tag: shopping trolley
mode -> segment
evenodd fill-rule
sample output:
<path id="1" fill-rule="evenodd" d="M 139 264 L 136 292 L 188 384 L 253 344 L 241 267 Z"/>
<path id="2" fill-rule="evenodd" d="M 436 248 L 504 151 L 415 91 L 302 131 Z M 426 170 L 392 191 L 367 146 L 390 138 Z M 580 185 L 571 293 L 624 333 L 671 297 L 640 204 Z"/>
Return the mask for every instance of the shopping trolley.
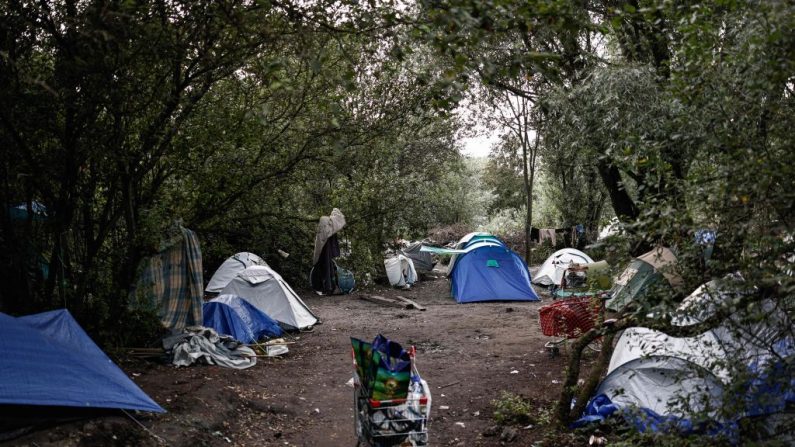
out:
<path id="1" fill-rule="evenodd" d="M 403 399 L 385 400 L 376 400 L 369 397 L 369 392 L 359 379 L 358 374 L 354 373 L 355 431 L 357 438 L 357 446 L 382 447 L 401 446 L 422 447 L 428 445 L 428 423 L 431 406 L 431 393 L 427 383 L 420 376 L 415 365 L 415 350 L 413 346 L 409 351 L 411 362 L 411 383 L 409 392 L 407 397 Z M 357 362 L 354 355 L 354 370 Z"/>
<path id="2" fill-rule="evenodd" d="M 568 298 L 558 300 L 539 309 L 539 316 L 542 332 L 545 336 L 556 337 L 560 339 L 545 343 L 545 348 L 553 357 L 559 353 L 559 346 L 568 340 L 577 338 L 595 327 L 597 320 L 603 313 L 604 301 L 608 296 L 608 292 L 599 292 L 597 293 L 571 293 Z M 601 337 L 587 347 L 598 352 L 601 348 Z"/>

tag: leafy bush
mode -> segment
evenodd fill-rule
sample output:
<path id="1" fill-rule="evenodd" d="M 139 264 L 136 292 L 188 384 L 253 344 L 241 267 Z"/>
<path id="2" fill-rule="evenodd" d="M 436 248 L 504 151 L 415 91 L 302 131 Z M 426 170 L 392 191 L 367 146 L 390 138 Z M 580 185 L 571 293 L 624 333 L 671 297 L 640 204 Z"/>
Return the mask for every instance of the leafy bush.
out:
<path id="1" fill-rule="evenodd" d="M 503 425 L 516 424 L 527 424 L 533 421 L 531 414 L 532 407 L 530 403 L 521 396 L 507 391 L 502 391 L 499 398 L 492 401 L 492 404 L 495 408 L 493 415 L 494 420 L 498 423 Z"/>

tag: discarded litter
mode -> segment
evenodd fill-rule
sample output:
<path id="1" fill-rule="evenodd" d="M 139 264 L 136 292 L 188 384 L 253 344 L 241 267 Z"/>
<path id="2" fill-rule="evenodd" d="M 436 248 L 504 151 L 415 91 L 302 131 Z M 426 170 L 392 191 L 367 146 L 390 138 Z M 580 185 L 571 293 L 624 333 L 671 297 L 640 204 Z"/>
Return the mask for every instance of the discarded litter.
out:
<path id="1" fill-rule="evenodd" d="M 275 357 L 283 355 L 289 352 L 288 346 L 284 345 L 270 345 L 266 347 L 266 355 L 269 357 Z"/>
<path id="2" fill-rule="evenodd" d="M 517 374 L 520 372 L 517 370 L 513 370 L 509 373 L 512 374 Z"/>
<path id="3" fill-rule="evenodd" d="M 463 422 L 455 422 L 455 425 L 460 427 L 465 428 L 465 423 Z"/>
<path id="4" fill-rule="evenodd" d="M 447 406 L 445 406 L 443 405 L 438 408 L 441 410 L 447 410 L 451 407 Z"/>

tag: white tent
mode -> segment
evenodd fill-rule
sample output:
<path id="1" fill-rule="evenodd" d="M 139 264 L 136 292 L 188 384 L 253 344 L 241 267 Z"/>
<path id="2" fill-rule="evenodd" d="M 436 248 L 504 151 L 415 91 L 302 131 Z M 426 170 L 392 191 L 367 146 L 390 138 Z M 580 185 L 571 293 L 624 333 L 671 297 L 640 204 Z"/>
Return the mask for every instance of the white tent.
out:
<path id="1" fill-rule="evenodd" d="M 397 255 L 397 256 L 390 258 L 384 260 L 385 267 L 388 279 L 392 286 L 403 287 L 407 287 L 413 285 L 417 280 L 417 273 L 415 269 L 413 260 L 403 255 Z"/>
<path id="2" fill-rule="evenodd" d="M 557 251 L 547 258 L 538 271 L 532 281 L 534 284 L 545 285 L 561 285 L 564 273 L 571 263 L 584 264 L 594 263 L 593 259 L 586 254 L 578 250 L 571 248 L 565 248 Z"/>
<path id="3" fill-rule="evenodd" d="M 790 332 L 791 324 L 772 300 L 765 300 L 751 316 L 744 310 L 736 312 L 715 328 L 693 337 L 676 338 L 654 330 L 639 327 L 626 330 L 618 340 L 605 378 L 596 391 L 595 396 L 604 395 L 619 409 L 639 410 L 648 415 L 686 420 L 693 414 L 701 412 L 710 419 L 722 423 L 732 422 L 741 417 L 765 414 L 775 408 L 781 409 L 795 393 L 784 384 L 783 389 L 763 390 L 756 395 L 728 396 L 728 390 L 749 380 L 749 374 L 762 376 L 776 362 L 795 354 L 795 343 Z M 718 282 L 713 281 L 700 287 L 683 302 L 673 316 L 673 324 L 685 327 L 703 322 L 721 308 L 732 309 L 744 292 L 726 293 L 721 290 Z M 737 411 L 733 414 L 719 413 L 727 408 Z"/>
<path id="4" fill-rule="evenodd" d="M 252 265 L 267 266 L 267 264 L 262 258 L 255 254 L 248 252 L 240 252 L 226 259 L 216 271 L 208 283 L 205 292 L 212 293 L 218 293 L 236 277 L 240 273 Z"/>
<path id="5" fill-rule="evenodd" d="M 319 322 L 317 318 L 279 274 L 267 266 L 250 266 L 236 276 L 227 286 L 222 289 L 221 294 L 233 294 L 241 297 L 287 328 L 303 329 Z"/>

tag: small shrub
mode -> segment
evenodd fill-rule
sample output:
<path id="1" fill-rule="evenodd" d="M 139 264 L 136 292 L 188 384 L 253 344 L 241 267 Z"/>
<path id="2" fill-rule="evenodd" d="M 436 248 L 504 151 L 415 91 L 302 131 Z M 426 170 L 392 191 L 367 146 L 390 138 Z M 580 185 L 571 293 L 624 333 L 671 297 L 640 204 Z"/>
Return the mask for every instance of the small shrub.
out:
<path id="1" fill-rule="evenodd" d="M 502 391 L 499 398 L 491 402 L 495 409 L 493 415 L 494 420 L 498 423 L 503 425 L 518 424 L 527 424 L 533 422 L 531 415 L 531 406 L 529 402 L 520 396 L 506 391 Z"/>

